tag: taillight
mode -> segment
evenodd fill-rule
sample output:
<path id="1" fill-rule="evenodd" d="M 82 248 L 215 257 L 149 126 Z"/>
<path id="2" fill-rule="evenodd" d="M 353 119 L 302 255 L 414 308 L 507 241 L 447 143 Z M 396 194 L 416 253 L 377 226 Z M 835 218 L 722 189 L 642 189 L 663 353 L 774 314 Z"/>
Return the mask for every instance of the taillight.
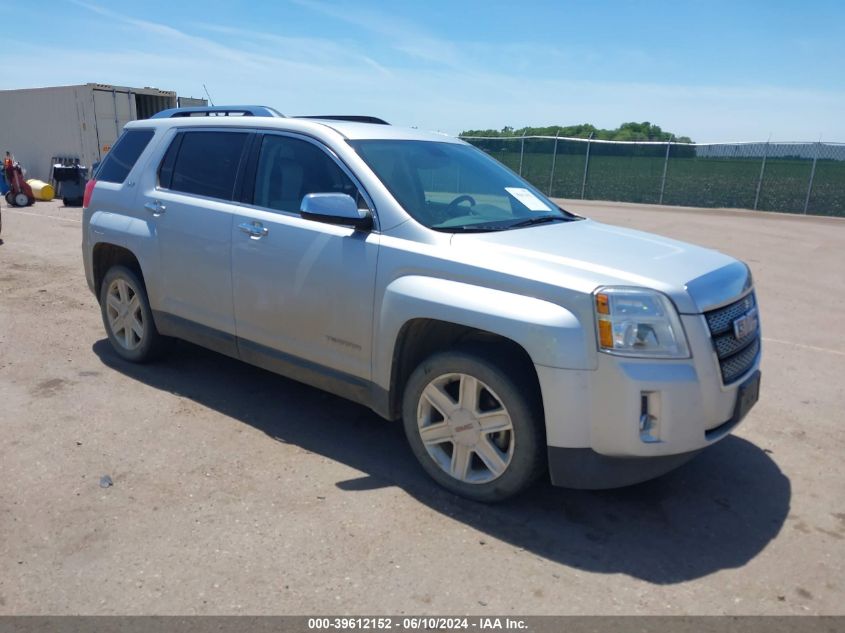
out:
<path id="1" fill-rule="evenodd" d="M 88 208 L 91 199 L 92 193 L 97 181 L 94 179 L 90 179 L 92 180 L 87 181 L 84 192 L 83 201 L 83 207 Z"/>

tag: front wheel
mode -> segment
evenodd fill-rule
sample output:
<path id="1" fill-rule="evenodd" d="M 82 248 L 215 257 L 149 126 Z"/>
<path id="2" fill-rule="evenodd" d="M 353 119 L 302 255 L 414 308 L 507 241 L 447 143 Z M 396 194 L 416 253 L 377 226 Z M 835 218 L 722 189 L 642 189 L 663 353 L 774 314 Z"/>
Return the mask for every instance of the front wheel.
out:
<path id="1" fill-rule="evenodd" d="M 100 301 L 103 322 L 110 342 L 116 353 L 126 360 L 141 363 L 153 359 L 159 355 L 163 344 L 163 338 L 157 331 L 144 285 L 134 272 L 123 266 L 113 266 L 106 274 L 100 290 Z"/>
<path id="2" fill-rule="evenodd" d="M 406 436 L 413 452 L 429 475 L 448 490 L 475 501 L 488 502 L 501 501 L 524 490 L 544 472 L 546 463 L 542 417 L 536 391 L 526 380 L 512 378 L 504 369 L 505 363 L 481 353 L 457 351 L 435 354 L 421 363 L 408 380 L 403 399 L 403 420 Z"/>

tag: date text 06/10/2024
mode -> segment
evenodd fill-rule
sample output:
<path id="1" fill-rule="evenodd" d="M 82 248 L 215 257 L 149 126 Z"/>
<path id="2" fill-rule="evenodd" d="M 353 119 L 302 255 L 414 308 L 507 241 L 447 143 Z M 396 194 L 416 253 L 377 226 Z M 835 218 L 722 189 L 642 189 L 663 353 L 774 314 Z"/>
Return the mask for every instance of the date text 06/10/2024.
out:
<path id="1" fill-rule="evenodd" d="M 424 617 L 405 617 L 400 620 L 389 617 L 362 617 L 308 618 L 308 630 L 395 630 L 399 631 L 430 630 L 524 630 L 528 627 L 524 620 L 516 618 L 481 617 L 475 618 L 422 616 Z"/>

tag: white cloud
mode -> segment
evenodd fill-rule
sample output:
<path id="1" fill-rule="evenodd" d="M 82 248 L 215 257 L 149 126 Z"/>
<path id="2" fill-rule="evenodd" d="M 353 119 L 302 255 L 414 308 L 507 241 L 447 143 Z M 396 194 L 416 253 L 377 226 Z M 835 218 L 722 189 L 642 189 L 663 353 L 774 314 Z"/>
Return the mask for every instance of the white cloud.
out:
<path id="1" fill-rule="evenodd" d="M 587 121 L 601 127 L 614 127 L 626 120 L 647 120 L 700 141 L 765 140 L 771 132 L 773 140 L 845 139 L 845 120 L 841 117 L 843 90 L 805 91 L 763 86 L 675 85 L 641 82 L 567 80 L 566 65 L 587 63 L 591 54 L 547 47 L 534 52 L 561 69 L 544 79 L 502 69 L 502 56 L 517 60 L 515 65 L 531 65 L 532 47 L 518 42 L 502 42 L 497 55 L 482 43 L 444 43 L 404 21 L 357 12 L 354 17 L 315 0 L 298 0 L 298 4 L 366 29 L 368 34 L 351 33 L 348 40 L 292 36 L 203 23 L 175 26 L 124 15 L 84 0 L 73 0 L 113 28 L 126 29 L 125 45 L 118 50 L 96 50 L 94 43 L 74 55 L 73 65 L 48 62 L 66 57 L 68 51 L 25 42 L 7 43 L 3 88 L 31 86 L 33 76 L 43 85 L 96 82 L 174 89 L 185 96 L 200 96 L 205 82 L 217 103 L 263 103 L 290 114 L 338 112 L 379 115 L 395 123 L 456 133 L 469 128 L 582 123 Z M 401 49 L 418 60 L 411 69 L 399 55 L 377 54 L 366 45 L 373 32 L 389 41 L 387 51 Z"/>
<path id="2" fill-rule="evenodd" d="M 344 22 L 379 36 L 391 45 L 394 49 L 403 53 L 414 59 L 462 70 L 466 70 L 466 60 L 457 45 L 452 41 L 437 37 L 408 21 L 386 15 L 382 12 L 369 11 L 358 6 L 346 9 L 317 0 L 292 0 L 296 4 L 328 17 Z"/>
<path id="3" fill-rule="evenodd" d="M 365 64 L 385 75 L 391 75 L 389 70 L 361 51 L 355 42 L 323 38 L 289 37 L 276 34 L 227 26 L 204 23 L 196 23 L 194 27 L 206 31 L 236 38 L 256 51 L 260 50 L 262 55 L 270 54 L 275 58 L 308 63 L 308 64 L 335 65 L 342 62 L 346 64 Z"/>
<path id="4" fill-rule="evenodd" d="M 112 20 L 133 27 L 137 30 L 152 36 L 158 36 L 164 39 L 169 49 L 181 46 L 187 46 L 196 53 L 205 55 L 214 59 L 228 61 L 253 67 L 261 67 L 261 59 L 243 53 L 236 49 L 222 45 L 211 39 L 190 35 L 168 25 L 124 15 L 83 0 L 70 0 L 71 2 Z"/>

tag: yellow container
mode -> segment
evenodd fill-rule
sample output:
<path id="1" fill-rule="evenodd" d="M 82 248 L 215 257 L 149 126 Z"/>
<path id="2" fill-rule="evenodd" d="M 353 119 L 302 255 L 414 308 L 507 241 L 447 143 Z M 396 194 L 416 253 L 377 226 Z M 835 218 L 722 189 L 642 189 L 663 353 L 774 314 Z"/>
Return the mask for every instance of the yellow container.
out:
<path id="1" fill-rule="evenodd" d="M 36 179 L 31 179 L 26 182 L 31 188 L 35 197 L 40 200 L 47 201 L 52 200 L 55 193 L 52 185 Z"/>

